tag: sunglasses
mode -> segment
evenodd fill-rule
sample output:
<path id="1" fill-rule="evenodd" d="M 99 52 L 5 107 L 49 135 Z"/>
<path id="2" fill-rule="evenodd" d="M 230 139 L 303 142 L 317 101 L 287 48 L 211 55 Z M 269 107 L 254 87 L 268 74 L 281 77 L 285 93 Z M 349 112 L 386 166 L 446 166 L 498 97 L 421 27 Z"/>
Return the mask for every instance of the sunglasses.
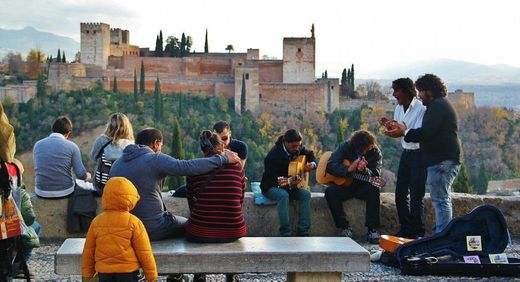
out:
<path id="1" fill-rule="evenodd" d="M 222 142 L 223 141 L 227 141 L 229 138 L 229 136 L 223 136 L 225 137 L 221 137 Z"/>

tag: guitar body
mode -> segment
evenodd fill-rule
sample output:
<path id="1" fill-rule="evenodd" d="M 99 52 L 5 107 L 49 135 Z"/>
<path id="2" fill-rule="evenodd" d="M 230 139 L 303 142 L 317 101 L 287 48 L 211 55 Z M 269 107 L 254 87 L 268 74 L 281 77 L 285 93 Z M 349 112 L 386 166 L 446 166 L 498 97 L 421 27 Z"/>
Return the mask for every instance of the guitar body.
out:
<path id="1" fill-rule="evenodd" d="M 333 152 L 328 151 L 323 153 L 319 161 L 316 172 L 316 179 L 319 184 L 329 185 L 333 183 L 340 186 L 349 186 L 353 183 L 353 178 L 339 177 L 327 173 L 326 168 L 329 160 Z M 347 168 L 352 163 L 348 160 L 344 160 L 343 163 Z"/>
<path id="2" fill-rule="evenodd" d="M 309 172 L 305 172 L 304 169 L 307 162 L 306 157 L 305 155 L 300 155 L 294 160 L 289 163 L 288 172 L 288 176 L 290 177 L 294 176 L 299 175 L 302 177 L 302 181 L 296 186 L 298 189 L 308 189 L 309 187 Z"/>
<path id="3" fill-rule="evenodd" d="M 367 182 L 379 188 L 385 187 L 386 182 L 383 178 L 375 176 L 370 176 L 357 173 L 352 173 L 353 177 L 337 177 L 326 172 L 328 162 L 333 152 L 328 151 L 323 153 L 318 164 L 316 172 L 316 179 L 319 184 L 329 185 L 333 183 L 340 186 L 349 186 L 353 183 L 353 179 L 357 179 L 362 181 Z M 345 159 L 342 163 L 345 167 L 349 167 L 351 163 L 350 161 Z"/>

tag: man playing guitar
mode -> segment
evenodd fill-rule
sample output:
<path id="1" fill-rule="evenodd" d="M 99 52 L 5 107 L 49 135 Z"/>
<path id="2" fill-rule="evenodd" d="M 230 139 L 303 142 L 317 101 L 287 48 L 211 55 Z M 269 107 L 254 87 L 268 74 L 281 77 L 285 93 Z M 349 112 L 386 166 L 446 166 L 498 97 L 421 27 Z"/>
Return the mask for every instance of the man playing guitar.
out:
<path id="1" fill-rule="evenodd" d="M 264 171 L 260 186 L 264 195 L 268 198 L 277 202 L 280 225 L 279 232 L 281 236 L 292 236 L 289 218 L 289 200 L 294 200 L 298 201 L 299 209 L 298 207 L 299 216 L 296 233 L 297 236 L 308 236 L 311 222 L 311 206 L 310 208 L 311 192 L 307 189 L 299 189 L 298 186 L 303 179 L 299 174 L 292 177 L 288 177 L 288 172 L 289 164 L 301 156 L 305 156 L 306 162 L 302 171 L 308 172 L 316 168 L 316 160 L 313 151 L 306 149 L 302 144 L 302 137 L 301 133 L 294 129 L 289 129 L 279 138 L 264 160 Z"/>
<path id="2" fill-rule="evenodd" d="M 380 176 L 382 165 L 382 155 L 376 143 L 376 139 L 374 135 L 368 131 L 364 130 L 358 130 L 353 133 L 348 140 L 342 143 L 332 154 L 328 162 L 326 172 L 337 177 L 344 177 L 351 178 L 352 174 L 357 173 L 361 173 L 370 176 Z M 380 193 L 379 188 L 368 182 L 361 181 L 354 179 L 352 183 L 348 187 L 335 184 L 328 186 L 325 192 L 325 197 L 337 228 L 341 228 L 341 236 L 353 237 L 352 231 L 343 208 L 343 202 L 351 198 L 357 198 L 366 201 L 366 215 L 365 224 L 368 229 L 367 239 L 369 243 L 374 244 L 379 243 L 379 233 L 375 230 L 379 225 Z M 349 166 L 344 166 L 344 160 L 351 161 Z"/>

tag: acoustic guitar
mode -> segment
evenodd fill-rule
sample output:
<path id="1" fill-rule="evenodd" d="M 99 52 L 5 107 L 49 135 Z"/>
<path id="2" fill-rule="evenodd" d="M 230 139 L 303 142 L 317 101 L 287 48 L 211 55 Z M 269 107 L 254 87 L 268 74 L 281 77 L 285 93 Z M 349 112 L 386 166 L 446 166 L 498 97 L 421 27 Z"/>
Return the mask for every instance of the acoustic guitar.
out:
<path id="1" fill-rule="evenodd" d="M 329 185 L 333 183 L 340 186 L 350 186 L 354 179 L 360 180 L 371 184 L 379 188 L 383 188 L 386 184 L 386 182 L 383 178 L 375 176 L 370 176 L 365 174 L 357 173 L 352 173 L 350 177 L 337 177 L 328 173 L 326 170 L 328 162 L 333 152 L 328 151 L 324 152 L 319 161 L 316 172 L 316 179 L 319 184 Z M 344 160 L 343 163 L 346 167 L 349 167 L 351 163 L 349 160 Z"/>
<path id="2" fill-rule="evenodd" d="M 309 172 L 306 172 L 304 169 L 307 162 L 305 155 L 300 155 L 294 160 L 289 163 L 288 170 L 288 177 L 278 177 L 278 183 L 280 187 L 288 185 L 292 188 L 301 189 L 309 189 Z M 294 186 L 292 183 L 299 177 L 302 179 L 301 182 Z"/>

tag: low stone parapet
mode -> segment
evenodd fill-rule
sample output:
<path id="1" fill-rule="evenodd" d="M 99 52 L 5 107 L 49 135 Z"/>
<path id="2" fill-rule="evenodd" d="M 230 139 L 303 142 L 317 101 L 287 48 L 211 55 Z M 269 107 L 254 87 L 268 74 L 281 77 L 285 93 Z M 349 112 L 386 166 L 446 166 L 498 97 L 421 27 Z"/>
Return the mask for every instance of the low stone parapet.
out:
<path id="1" fill-rule="evenodd" d="M 483 196 L 458 193 L 451 193 L 454 216 L 459 216 L 470 212 L 473 208 L 485 204 L 491 204 L 500 209 L 504 215 L 510 231 L 512 235 L 520 236 L 520 197 Z M 54 200 L 42 199 L 33 195 L 32 199 L 37 219 L 42 226 L 41 238 L 57 238 L 61 239 L 75 237 L 84 237 L 86 234 L 70 233 L 66 232 L 66 222 L 67 199 Z M 261 206 L 254 204 L 254 194 L 247 191 L 244 201 L 244 208 L 245 218 L 248 228 L 248 236 L 278 236 L 278 218 L 276 206 Z M 312 193 L 312 223 L 310 236 L 335 236 L 340 231 L 335 227 L 323 193 Z M 393 193 L 382 193 L 380 213 L 381 223 L 380 233 L 385 234 L 398 232 L 399 226 Z M 365 201 L 353 199 L 344 202 L 344 209 L 354 232 L 354 238 L 364 238 L 367 231 L 364 226 L 365 216 Z M 189 210 L 186 198 L 174 198 L 162 193 L 167 209 L 174 214 L 188 217 Z M 431 234 L 434 222 L 434 213 L 428 193 L 425 198 L 425 205 L 426 209 L 424 219 L 426 226 L 427 234 Z M 290 210 L 291 220 L 294 218 L 297 209 L 296 205 L 292 205 Z M 98 212 L 102 209 L 99 198 L 98 203 Z M 297 223 L 293 219 L 294 229 Z"/>

